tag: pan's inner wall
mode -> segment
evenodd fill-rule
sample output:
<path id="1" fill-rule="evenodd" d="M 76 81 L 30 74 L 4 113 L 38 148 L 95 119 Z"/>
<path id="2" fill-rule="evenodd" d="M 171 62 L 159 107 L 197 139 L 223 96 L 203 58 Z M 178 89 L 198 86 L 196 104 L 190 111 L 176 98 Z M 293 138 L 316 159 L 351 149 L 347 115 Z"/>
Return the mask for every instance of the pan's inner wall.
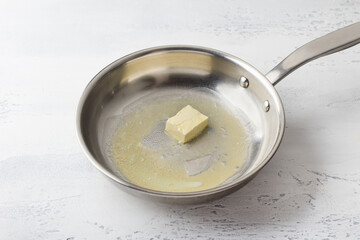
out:
<path id="1" fill-rule="evenodd" d="M 175 89 L 192 91 L 199 88 L 214 92 L 233 109 L 238 109 L 244 115 L 245 128 L 248 134 L 247 138 L 249 142 L 248 160 L 241 172 L 228 181 L 229 185 L 233 180 L 249 173 L 263 163 L 281 137 L 281 120 L 283 116 L 281 104 L 275 91 L 262 74 L 243 61 L 222 56 L 207 50 L 185 49 L 167 49 L 156 51 L 150 51 L 132 55 L 117 61 L 98 74 L 89 86 L 81 114 L 81 129 L 84 141 L 92 156 L 106 169 L 121 178 L 106 155 L 104 141 L 111 133 L 104 131 L 106 120 L 110 117 L 120 114 L 123 108 L 147 96 L 168 89 Z M 250 83 L 248 88 L 240 87 L 239 80 L 241 76 L 247 77 Z M 270 101 L 270 110 L 265 112 L 263 106 L 265 100 Z"/>

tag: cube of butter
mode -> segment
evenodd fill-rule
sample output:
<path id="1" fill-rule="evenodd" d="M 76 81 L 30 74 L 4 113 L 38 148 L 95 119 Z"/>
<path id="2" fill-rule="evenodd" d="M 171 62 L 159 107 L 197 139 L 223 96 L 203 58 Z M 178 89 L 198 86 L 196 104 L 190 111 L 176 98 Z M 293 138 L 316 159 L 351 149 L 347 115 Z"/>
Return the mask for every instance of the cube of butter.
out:
<path id="1" fill-rule="evenodd" d="M 204 115 L 189 105 L 180 110 L 176 115 L 172 117 L 167 120 L 165 130 L 173 137 L 181 143 L 185 143 L 191 140 L 196 137 L 205 129 L 208 124 L 208 117 Z"/>

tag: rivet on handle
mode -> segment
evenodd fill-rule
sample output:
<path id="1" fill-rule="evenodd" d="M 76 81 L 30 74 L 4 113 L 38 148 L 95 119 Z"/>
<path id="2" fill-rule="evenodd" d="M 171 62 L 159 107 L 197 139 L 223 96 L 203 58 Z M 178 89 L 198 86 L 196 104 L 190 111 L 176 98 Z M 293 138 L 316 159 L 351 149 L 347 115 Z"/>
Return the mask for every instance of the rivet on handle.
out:
<path id="1" fill-rule="evenodd" d="M 240 86 L 244 88 L 248 88 L 249 84 L 249 81 L 246 77 L 242 76 L 239 81 L 240 82 Z"/>
<path id="2" fill-rule="evenodd" d="M 268 100 L 264 101 L 263 107 L 265 112 L 268 112 L 270 109 L 270 104 Z"/>

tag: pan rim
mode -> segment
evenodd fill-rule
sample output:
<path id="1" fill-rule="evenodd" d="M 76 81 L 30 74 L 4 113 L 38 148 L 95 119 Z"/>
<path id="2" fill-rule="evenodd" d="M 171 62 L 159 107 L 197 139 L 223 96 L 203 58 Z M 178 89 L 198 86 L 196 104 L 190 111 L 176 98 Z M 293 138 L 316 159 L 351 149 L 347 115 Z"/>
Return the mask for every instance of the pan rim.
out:
<path id="1" fill-rule="evenodd" d="M 173 198 L 193 198 L 212 195 L 227 191 L 228 190 L 234 188 L 251 179 L 268 163 L 275 154 L 279 147 L 283 138 L 285 127 L 285 115 L 283 105 L 280 96 L 274 87 L 266 77 L 250 64 L 233 55 L 215 49 L 192 45 L 166 45 L 164 46 L 160 46 L 148 48 L 131 53 L 114 61 L 105 67 L 92 78 L 83 91 L 77 106 L 76 115 L 76 121 L 77 135 L 82 149 L 87 157 L 94 166 L 107 177 L 125 187 L 135 190 L 139 192 L 158 197 Z M 225 185 L 205 190 L 192 192 L 168 192 L 153 190 L 141 187 L 137 185 L 124 181 L 101 165 L 97 159 L 93 156 L 84 138 L 81 121 L 83 108 L 88 96 L 93 88 L 107 73 L 123 64 L 146 55 L 157 53 L 163 51 L 192 51 L 214 55 L 232 62 L 238 65 L 246 66 L 246 70 L 256 76 L 257 79 L 264 83 L 266 88 L 271 94 L 278 104 L 279 106 L 279 130 L 274 144 L 269 152 L 256 167 L 251 170 L 234 181 Z"/>

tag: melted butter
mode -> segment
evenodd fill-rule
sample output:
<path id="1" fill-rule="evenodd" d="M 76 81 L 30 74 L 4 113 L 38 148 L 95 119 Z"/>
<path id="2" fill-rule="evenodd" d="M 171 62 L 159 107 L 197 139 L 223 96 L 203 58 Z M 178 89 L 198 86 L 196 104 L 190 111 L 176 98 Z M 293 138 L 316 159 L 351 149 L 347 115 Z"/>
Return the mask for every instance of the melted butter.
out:
<path id="1" fill-rule="evenodd" d="M 138 107 L 122 114 L 122 122 L 115 132 L 111 142 L 110 154 L 113 161 L 121 173 L 129 182 L 142 187 L 154 190 L 170 192 L 188 192 L 199 191 L 217 187 L 236 173 L 244 164 L 248 146 L 245 131 L 241 123 L 232 112 L 224 106 L 219 104 L 216 99 L 201 97 L 168 97 L 164 100 L 149 101 L 146 107 Z M 164 132 L 165 122 L 169 117 L 173 116 L 186 105 L 190 105 L 209 117 L 209 124 L 202 134 L 188 143 L 184 144 L 179 143 Z"/>

